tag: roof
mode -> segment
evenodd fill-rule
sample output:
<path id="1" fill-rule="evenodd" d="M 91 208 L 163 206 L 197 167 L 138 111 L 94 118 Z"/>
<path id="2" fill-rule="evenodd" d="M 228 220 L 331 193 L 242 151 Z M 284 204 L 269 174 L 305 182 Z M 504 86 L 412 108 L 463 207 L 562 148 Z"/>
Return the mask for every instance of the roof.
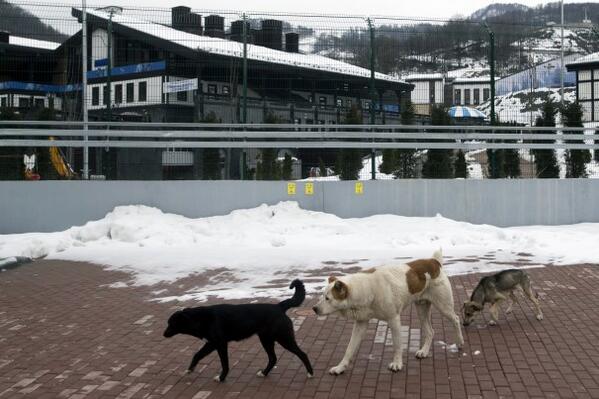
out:
<path id="1" fill-rule="evenodd" d="M 566 67 L 588 64 L 599 63 L 599 52 L 595 53 L 593 53 L 579 58 L 572 62 L 567 64 Z"/>
<path id="2" fill-rule="evenodd" d="M 123 15 L 112 15 L 113 24 L 117 24 L 155 38 L 162 39 L 192 50 L 197 50 L 212 54 L 239 58 L 243 58 L 243 47 L 242 43 L 219 38 L 196 35 L 152 22 L 138 19 Z M 303 68 L 366 78 L 370 78 L 370 70 L 319 55 L 311 54 L 292 53 L 256 45 L 247 44 L 247 59 L 255 61 L 260 61 Z M 395 83 L 407 83 L 396 77 L 376 72 L 375 79 Z M 108 14 L 97 10 L 88 10 L 87 14 L 104 20 L 108 20 Z M 75 8 L 78 13 L 82 12 Z"/>
<path id="3" fill-rule="evenodd" d="M 60 45 L 60 43 L 48 41 L 34 39 L 17 36 L 9 35 L 9 44 L 12 45 L 26 47 L 41 49 L 48 50 L 53 50 L 57 49 Z"/>
<path id="4" fill-rule="evenodd" d="M 420 73 L 422 74 L 414 73 L 416 74 L 412 74 L 403 76 L 403 79 L 406 81 L 422 80 L 426 81 L 433 80 L 442 80 L 443 78 L 443 74 L 441 73 Z"/>

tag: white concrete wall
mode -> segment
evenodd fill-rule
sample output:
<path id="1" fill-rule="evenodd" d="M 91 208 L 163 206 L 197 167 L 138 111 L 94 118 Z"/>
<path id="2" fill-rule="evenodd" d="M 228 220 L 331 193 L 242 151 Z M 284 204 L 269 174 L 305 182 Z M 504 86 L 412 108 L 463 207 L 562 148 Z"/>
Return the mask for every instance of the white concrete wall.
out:
<path id="1" fill-rule="evenodd" d="M 226 214 L 236 209 L 256 207 L 263 203 L 272 204 L 287 200 L 296 201 L 305 209 L 328 212 L 341 217 L 363 217 L 378 214 L 394 214 L 406 216 L 434 216 L 438 213 L 452 219 L 474 223 L 485 223 L 500 226 L 572 224 L 586 222 L 599 222 L 599 209 L 595 200 L 599 195 L 599 179 L 521 179 L 489 180 L 419 180 L 363 181 L 364 191 L 362 195 L 355 195 L 354 182 L 314 182 L 314 195 L 304 195 L 304 182 L 297 182 L 296 195 L 287 195 L 287 182 L 227 181 L 50 181 L 30 182 L 0 181 L 0 234 L 46 231 L 58 231 L 103 217 L 117 205 L 141 204 L 157 207 L 164 211 L 191 217 L 202 217 Z"/>

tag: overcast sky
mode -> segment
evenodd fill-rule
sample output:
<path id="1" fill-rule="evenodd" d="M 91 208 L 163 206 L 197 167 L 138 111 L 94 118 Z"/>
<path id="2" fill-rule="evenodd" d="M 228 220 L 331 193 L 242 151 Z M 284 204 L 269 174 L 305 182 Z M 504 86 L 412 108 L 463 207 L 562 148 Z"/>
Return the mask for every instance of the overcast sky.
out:
<path id="1" fill-rule="evenodd" d="M 186 5 L 192 8 L 204 9 L 209 8 L 224 10 L 273 11 L 309 13 L 377 15 L 447 18 L 459 15 L 467 15 L 494 2 L 486 0 L 418 0 L 414 1 L 406 0 L 331 1 L 321 0 L 262 0 L 258 1 L 236 0 L 220 0 L 216 2 L 200 2 L 196 0 L 146 0 L 139 2 L 128 0 L 88 0 L 89 5 L 101 5 L 112 4 L 125 6 L 148 7 L 170 7 L 180 5 Z M 506 1 L 506 3 L 518 3 L 530 6 L 549 3 L 551 1 L 524 0 L 522 1 Z M 566 3 L 583 2 L 588 2 L 592 0 L 571 0 Z"/>

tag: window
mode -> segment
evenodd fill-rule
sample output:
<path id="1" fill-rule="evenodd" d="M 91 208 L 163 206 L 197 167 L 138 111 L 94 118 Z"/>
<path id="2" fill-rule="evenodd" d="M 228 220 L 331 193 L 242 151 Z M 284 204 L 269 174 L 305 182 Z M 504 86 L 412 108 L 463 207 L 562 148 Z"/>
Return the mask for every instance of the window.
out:
<path id="1" fill-rule="evenodd" d="M 230 93 L 230 87 L 227 85 L 223 85 L 222 90 L 222 94 L 225 95 L 229 95 Z"/>
<path id="2" fill-rule="evenodd" d="M 483 90 L 483 102 L 485 102 L 489 100 L 490 98 L 490 89 L 486 88 L 484 89 Z"/>
<path id="3" fill-rule="evenodd" d="M 319 104 L 321 107 L 325 107 L 327 104 L 327 98 L 324 96 L 320 96 L 319 99 Z"/>
<path id="4" fill-rule="evenodd" d="M 127 103 L 131 103 L 134 102 L 134 83 L 127 83 L 126 88 L 126 101 Z"/>
<path id="5" fill-rule="evenodd" d="M 459 89 L 455 89 L 454 92 L 454 104 L 456 105 L 460 105 L 461 103 L 461 90 Z"/>
<path id="6" fill-rule="evenodd" d="M 346 104 L 347 108 L 351 108 L 352 106 L 352 101 L 351 99 L 347 99 L 346 102 Z"/>
<path id="7" fill-rule="evenodd" d="M 48 108 L 50 109 L 54 109 L 55 107 L 54 97 L 49 97 L 48 100 L 49 105 Z"/>
<path id="8" fill-rule="evenodd" d="M 208 93 L 211 94 L 216 94 L 217 92 L 217 86 L 214 84 L 208 84 Z"/>
<path id="9" fill-rule="evenodd" d="M 471 103 L 471 90 L 469 89 L 465 89 L 464 92 L 464 101 L 465 105 L 470 105 Z"/>
<path id="10" fill-rule="evenodd" d="M 346 92 L 350 91 L 349 90 L 349 85 L 348 83 L 344 83 L 343 86 L 343 90 Z"/>
<path id="11" fill-rule="evenodd" d="M 584 100 L 591 99 L 592 97 L 592 86 L 591 82 L 586 82 L 584 83 L 578 83 L 578 94 L 579 100 Z"/>
<path id="12" fill-rule="evenodd" d="M 95 106 L 99 105 L 99 86 L 98 88 L 97 86 L 92 88 L 92 105 Z"/>
<path id="13" fill-rule="evenodd" d="M 429 102 L 430 104 L 434 104 L 436 102 L 435 91 L 435 83 L 436 82 L 432 81 L 430 82 L 429 83 Z"/>
<path id="14" fill-rule="evenodd" d="M 6 97 L 2 97 L 0 100 L 0 106 L 3 107 L 7 107 L 7 99 Z"/>
<path id="15" fill-rule="evenodd" d="M 104 86 L 103 87 L 103 104 L 106 105 L 108 104 L 109 99 L 108 86 L 106 85 Z"/>
<path id="16" fill-rule="evenodd" d="M 122 84 L 119 84 L 115 85 L 115 97 L 114 101 L 116 104 L 120 104 L 122 103 L 123 89 L 123 88 Z"/>
<path id="17" fill-rule="evenodd" d="M 343 106 L 343 102 L 342 99 L 338 98 L 337 98 L 336 102 L 336 106 L 338 107 L 342 107 Z"/>
<path id="18" fill-rule="evenodd" d="M 29 98 L 25 98 L 21 97 L 18 102 L 20 108 L 28 108 L 29 106 Z"/>
<path id="19" fill-rule="evenodd" d="M 181 92 L 177 92 L 176 99 L 177 97 L 177 101 L 183 102 L 187 102 L 188 100 L 188 95 L 187 91 L 179 91 Z"/>
<path id="20" fill-rule="evenodd" d="M 578 80 L 580 81 L 591 80 L 591 71 L 589 70 L 582 70 L 578 72 Z"/>
<path id="21" fill-rule="evenodd" d="M 473 104 L 478 105 L 480 101 L 480 89 L 473 89 Z"/>
<path id="22" fill-rule="evenodd" d="M 36 98 L 34 101 L 35 107 L 38 108 L 44 108 L 45 103 L 44 100 L 45 99 Z"/>
<path id="23" fill-rule="evenodd" d="M 147 82 L 143 81 L 141 82 L 139 82 L 138 91 L 138 100 L 139 102 L 143 102 L 147 101 Z"/>

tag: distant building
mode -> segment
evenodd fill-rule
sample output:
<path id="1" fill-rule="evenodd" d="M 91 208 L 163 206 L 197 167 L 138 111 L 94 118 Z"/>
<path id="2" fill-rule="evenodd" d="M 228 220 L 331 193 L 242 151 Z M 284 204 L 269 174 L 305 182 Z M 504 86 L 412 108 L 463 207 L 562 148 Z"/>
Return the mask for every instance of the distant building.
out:
<path id="1" fill-rule="evenodd" d="M 411 100 L 417 113 L 425 115 L 430 115 L 432 106 L 438 105 L 451 106 L 457 105 L 476 106 L 481 104 L 490 98 L 490 77 L 488 71 L 482 71 L 482 76 L 470 76 L 462 70 L 446 73 L 412 74 L 404 76 L 404 80 L 414 85 L 414 89 L 411 93 Z M 465 76 L 460 75 L 464 73 Z"/>
<path id="2" fill-rule="evenodd" d="M 122 15 L 112 15 L 112 55 L 108 57 L 108 14 L 101 11 L 88 11 L 88 28 L 91 48 L 88 74 L 89 94 L 88 107 L 92 118 L 105 119 L 108 102 L 113 119 L 133 119 L 158 122 L 187 122 L 203 120 L 207 115 L 215 115 L 218 122 L 242 122 L 242 59 L 243 21 L 234 21 L 229 31 L 225 31 L 223 18 L 215 15 L 206 16 L 202 26 L 202 18 L 185 7 L 175 7 L 172 11 L 172 24 L 167 26 Z M 248 80 L 247 123 L 262 123 L 269 115 L 277 117 L 281 122 L 304 124 L 336 124 L 342 122 L 345 113 L 354 105 L 363 111 L 364 120 L 368 122 L 371 99 L 369 70 L 340 61 L 314 54 L 299 53 L 297 34 L 283 34 L 281 21 L 263 19 L 260 30 L 246 28 L 247 35 Z M 376 119 L 378 123 L 398 123 L 401 100 L 408 97 L 413 86 L 393 76 L 375 73 Z M 112 59 L 110 99 L 107 98 L 108 58 Z M 73 8 L 73 16 L 81 18 L 81 11 Z"/>
<path id="3" fill-rule="evenodd" d="M 63 110 L 62 101 L 64 93 L 77 89 L 74 87 L 54 84 L 54 75 L 56 64 L 55 50 L 59 47 L 60 43 L 38 40 L 11 35 L 7 32 L 0 32 L 0 107 L 10 109 L 25 118 L 32 117 L 44 109 L 51 109 L 59 112 Z"/>
<path id="4" fill-rule="evenodd" d="M 576 100 L 581 105 L 583 112 L 583 122 L 599 122 L 599 53 L 594 53 L 580 58 L 566 65 L 567 69 L 576 73 Z"/>

